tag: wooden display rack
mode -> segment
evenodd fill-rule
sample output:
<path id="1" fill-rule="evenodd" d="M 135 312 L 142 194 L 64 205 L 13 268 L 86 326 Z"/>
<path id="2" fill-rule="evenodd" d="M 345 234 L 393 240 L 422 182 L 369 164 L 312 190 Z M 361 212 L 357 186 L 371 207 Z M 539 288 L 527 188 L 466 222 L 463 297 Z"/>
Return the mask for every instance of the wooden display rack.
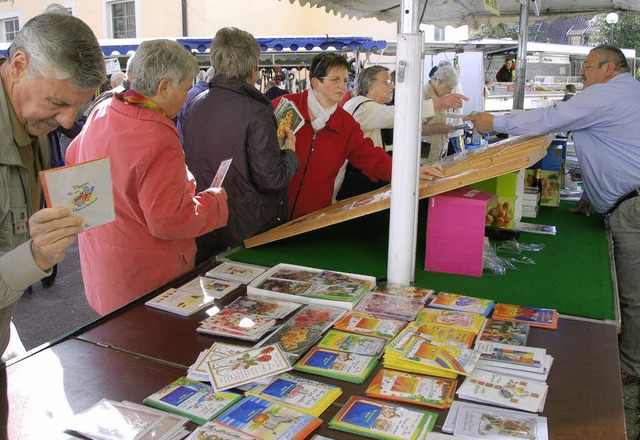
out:
<path id="1" fill-rule="evenodd" d="M 549 135 L 526 137 L 514 137 L 492 144 L 485 148 L 476 148 L 444 158 L 440 162 L 447 177 L 431 181 L 420 181 L 419 192 L 420 199 L 436 195 L 457 188 L 531 166 L 544 157 L 548 146 L 553 138 Z M 346 199 L 245 240 L 244 244 L 247 249 L 314 230 L 390 208 L 391 184 L 377 190 Z"/>

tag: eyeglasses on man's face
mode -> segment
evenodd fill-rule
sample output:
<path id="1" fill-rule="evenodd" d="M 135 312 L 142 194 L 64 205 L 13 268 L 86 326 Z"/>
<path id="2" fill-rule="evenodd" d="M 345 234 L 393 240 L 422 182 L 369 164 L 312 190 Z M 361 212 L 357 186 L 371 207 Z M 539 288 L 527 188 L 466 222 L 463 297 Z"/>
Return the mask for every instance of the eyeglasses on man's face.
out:
<path id="1" fill-rule="evenodd" d="M 376 78 L 377 81 L 381 81 L 385 83 L 387 86 L 395 84 L 393 83 L 395 82 L 391 79 L 386 79 Z"/>
<path id="2" fill-rule="evenodd" d="M 581 69 L 584 70 L 595 66 L 595 64 L 587 63 L 586 61 L 582 61 L 584 62 L 581 62 Z M 602 61 L 597 63 L 597 68 L 599 68 L 603 66 L 605 64 L 609 62 L 610 61 Z"/>

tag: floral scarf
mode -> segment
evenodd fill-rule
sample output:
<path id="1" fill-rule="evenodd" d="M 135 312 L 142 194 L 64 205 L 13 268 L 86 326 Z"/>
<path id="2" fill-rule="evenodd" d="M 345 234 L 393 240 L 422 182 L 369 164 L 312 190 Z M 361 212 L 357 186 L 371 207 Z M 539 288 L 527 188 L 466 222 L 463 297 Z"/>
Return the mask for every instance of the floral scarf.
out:
<path id="1" fill-rule="evenodd" d="M 137 92 L 130 90 L 128 90 L 121 94 L 116 95 L 118 99 L 129 104 L 134 105 L 154 111 L 158 112 L 167 117 L 166 113 L 159 105 L 149 98 Z"/>

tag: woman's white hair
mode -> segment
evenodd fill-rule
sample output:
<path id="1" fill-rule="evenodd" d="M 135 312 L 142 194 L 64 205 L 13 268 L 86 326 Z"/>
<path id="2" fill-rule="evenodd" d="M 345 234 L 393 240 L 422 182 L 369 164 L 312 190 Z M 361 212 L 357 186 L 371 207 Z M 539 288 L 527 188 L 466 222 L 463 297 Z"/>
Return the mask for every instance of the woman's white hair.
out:
<path id="1" fill-rule="evenodd" d="M 187 79 L 193 80 L 199 71 L 199 66 L 194 56 L 179 43 L 175 41 L 161 39 L 145 41 L 141 43 L 136 52 L 132 62 L 132 66 L 135 73 L 130 89 L 148 97 L 154 96 L 157 92 L 158 86 L 163 79 L 168 79 L 174 87 Z"/>
<path id="2" fill-rule="evenodd" d="M 430 80 L 437 82 L 442 86 L 444 86 L 453 89 L 458 85 L 459 79 L 457 72 L 451 63 L 447 61 L 441 61 L 438 66 L 438 68 Z"/>

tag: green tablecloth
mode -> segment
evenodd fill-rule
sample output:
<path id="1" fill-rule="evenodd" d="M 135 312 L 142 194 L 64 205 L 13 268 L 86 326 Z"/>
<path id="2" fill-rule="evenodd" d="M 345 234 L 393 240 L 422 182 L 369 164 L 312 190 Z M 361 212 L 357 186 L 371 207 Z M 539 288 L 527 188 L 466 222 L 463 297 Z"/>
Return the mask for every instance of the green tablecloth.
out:
<path id="1" fill-rule="evenodd" d="M 426 219 L 426 203 L 422 201 L 420 207 L 415 277 L 416 285 L 442 291 L 466 294 L 508 303 L 557 309 L 559 313 L 599 319 L 615 320 L 614 294 L 606 234 L 602 217 L 596 214 L 588 218 L 568 211 L 570 204 L 563 203 L 559 208 L 541 207 L 536 223 L 556 226 L 558 231 L 556 236 L 521 233 L 519 241 L 523 243 L 542 243 L 546 246 L 542 251 L 524 253 L 535 261 L 536 265 L 518 265 L 518 270 L 508 270 L 506 274 L 500 276 L 485 272 L 481 278 L 424 271 L 424 262 Z M 389 215 L 389 210 L 254 248 L 240 250 L 228 257 L 233 260 L 268 266 L 273 266 L 281 262 L 325 269 L 372 275 L 382 280 L 386 277 Z"/>

